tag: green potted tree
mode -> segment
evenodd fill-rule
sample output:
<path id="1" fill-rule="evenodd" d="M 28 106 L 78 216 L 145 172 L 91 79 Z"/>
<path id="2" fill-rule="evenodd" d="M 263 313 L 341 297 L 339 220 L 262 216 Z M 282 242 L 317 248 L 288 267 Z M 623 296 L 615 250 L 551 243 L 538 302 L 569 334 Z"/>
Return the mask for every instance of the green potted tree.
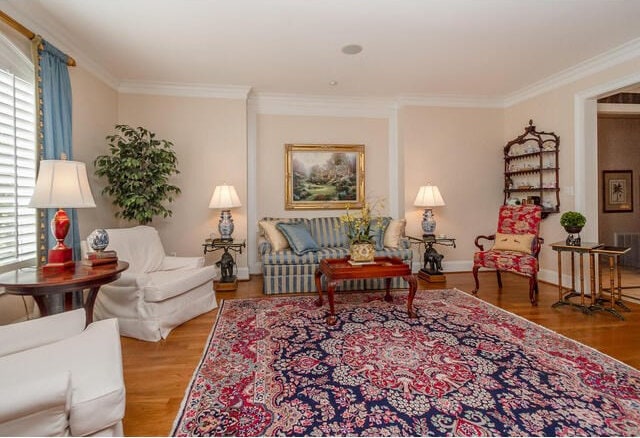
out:
<path id="1" fill-rule="evenodd" d="M 181 192 L 180 188 L 169 183 L 169 178 L 174 174 L 178 174 L 176 153 L 172 150 L 173 142 L 155 139 L 155 134 L 142 127 L 134 128 L 127 125 L 115 125 L 117 133 L 106 137 L 109 142 L 109 154 L 101 155 L 94 160 L 95 174 L 100 177 L 107 177 L 108 183 L 101 193 L 113 197 L 113 203 L 120 209 L 115 213 L 116 217 L 131 221 L 136 221 L 142 225 L 150 223 L 155 216 L 169 217 L 173 212 L 163 204 L 171 201 Z"/>
<path id="2" fill-rule="evenodd" d="M 572 211 L 568 211 L 563 213 L 560 219 L 560 223 L 563 227 L 569 234 L 566 240 L 567 245 L 578 246 L 582 243 L 579 234 L 586 223 L 586 217 L 578 212 Z M 574 238 L 574 234 L 578 234 L 578 236 Z"/>

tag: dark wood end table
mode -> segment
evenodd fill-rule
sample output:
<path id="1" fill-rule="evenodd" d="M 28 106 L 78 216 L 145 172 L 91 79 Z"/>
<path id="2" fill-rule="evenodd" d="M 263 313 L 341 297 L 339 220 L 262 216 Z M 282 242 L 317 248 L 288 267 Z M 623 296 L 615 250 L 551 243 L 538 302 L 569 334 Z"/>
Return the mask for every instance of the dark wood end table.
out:
<path id="1" fill-rule="evenodd" d="M 0 286 L 4 287 L 7 293 L 15 295 L 32 295 L 43 317 L 49 314 L 44 298 L 46 295 L 57 294 L 65 294 L 64 311 L 72 310 L 71 292 L 86 289 L 90 290 L 84 303 L 87 327 L 93 320 L 93 309 L 100 286 L 112 282 L 119 278 L 121 273 L 130 267 L 126 261 L 118 261 L 117 263 L 89 266 L 82 265 L 81 262 L 75 262 L 74 268 L 54 273 L 48 273 L 44 274 L 42 268 L 23 268 L 8 272 L 0 275 Z"/>
<path id="2" fill-rule="evenodd" d="M 390 293 L 391 278 L 396 277 L 401 277 L 409 283 L 409 293 L 407 301 L 407 311 L 409 316 L 414 319 L 417 315 L 413 308 L 413 302 L 417 288 L 417 279 L 411 272 L 411 268 L 399 258 L 393 257 L 376 257 L 373 264 L 363 264 L 351 265 L 348 257 L 340 259 L 325 259 L 321 261 L 315 273 L 315 283 L 319 296 L 315 304 L 320 307 L 323 303 L 323 297 L 321 285 L 321 278 L 323 274 L 327 281 L 327 292 L 330 310 L 330 314 L 327 318 L 327 324 L 333 325 L 338 321 L 335 315 L 334 298 L 335 290 L 338 282 L 348 280 L 376 278 L 385 278 L 386 293 L 384 299 L 389 303 L 392 299 Z"/>
<path id="3" fill-rule="evenodd" d="M 206 239 L 204 244 L 202 244 L 205 257 L 208 252 L 214 252 L 219 250 L 223 250 L 220 260 L 216 264 L 220 269 L 220 279 L 214 282 L 214 286 L 215 290 L 224 291 L 232 291 L 237 289 L 237 277 L 234 272 L 234 268 L 237 266 L 234 258 L 229 251 L 231 250 L 237 254 L 242 254 L 242 249 L 246 247 L 246 242 L 244 239 L 240 240 L 233 239 L 229 240 L 221 239 Z"/>

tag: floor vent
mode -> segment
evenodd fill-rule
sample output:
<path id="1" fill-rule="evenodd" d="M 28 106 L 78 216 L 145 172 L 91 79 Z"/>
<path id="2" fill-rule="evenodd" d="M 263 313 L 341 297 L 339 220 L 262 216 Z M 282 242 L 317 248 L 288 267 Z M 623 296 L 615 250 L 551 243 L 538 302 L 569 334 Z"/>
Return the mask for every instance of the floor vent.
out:
<path id="1" fill-rule="evenodd" d="M 625 266 L 640 267 L 640 233 L 614 233 L 615 246 L 631 247 L 631 249 L 628 253 L 621 257 L 621 264 Z"/>

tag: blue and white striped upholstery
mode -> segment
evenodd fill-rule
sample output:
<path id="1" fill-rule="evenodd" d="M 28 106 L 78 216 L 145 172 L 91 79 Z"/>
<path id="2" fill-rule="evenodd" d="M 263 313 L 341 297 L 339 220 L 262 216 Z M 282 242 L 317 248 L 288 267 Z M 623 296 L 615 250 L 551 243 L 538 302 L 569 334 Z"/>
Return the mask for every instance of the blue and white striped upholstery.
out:
<path id="1" fill-rule="evenodd" d="M 261 236 L 258 243 L 258 251 L 262 260 L 263 286 L 263 293 L 271 294 L 307 292 L 316 292 L 314 275 L 321 259 L 329 258 L 339 258 L 346 257 L 349 253 L 348 240 L 340 223 L 339 217 L 308 218 L 287 218 L 281 220 L 288 222 L 304 222 L 309 229 L 313 238 L 321 248 L 319 251 L 296 255 L 290 248 L 273 253 L 270 243 Z M 413 254 L 409 239 L 402 238 L 398 249 L 385 248 L 376 252 L 376 256 L 392 256 L 400 258 L 411 267 Z M 353 290 L 382 289 L 386 286 L 384 278 L 339 282 L 338 290 Z M 401 278 L 397 277 L 392 279 L 391 288 L 408 288 L 407 282 Z M 265 220 L 279 221 L 277 218 L 265 218 Z M 324 277 L 322 287 L 326 288 Z"/>
<path id="2" fill-rule="evenodd" d="M 348 246 L 348 239 L 344 227 L 341 223 L 339 217 L 323 217 L 319 218 L 313 218 L 308 221 L 309 229 L 317 244 L 322 247 L 344 247 Z"/>

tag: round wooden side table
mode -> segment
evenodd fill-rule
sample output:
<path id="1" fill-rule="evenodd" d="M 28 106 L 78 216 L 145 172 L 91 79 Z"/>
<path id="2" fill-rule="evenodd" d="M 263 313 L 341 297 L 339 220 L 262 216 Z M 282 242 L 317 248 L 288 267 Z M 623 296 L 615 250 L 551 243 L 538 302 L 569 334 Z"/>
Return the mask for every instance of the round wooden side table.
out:
<path id="1" fill-rule="evenodd" d="M 72 310 L 72 292 L 85 289 L 90 289 L 84 304 L 86 315 L 86 326 L 93 322 L 93 309 L 100 286 L 112 282 L 119 278 L 121 273 L 130 267 L 126 261 L 118 261 L 117 263 L 94 266 L 86 266 L 76 261 L 74 268 L 54 273 L 49 272 L 44 274 L 41 268 L 34 267 L 17 269 L 0 275 L 0 286 L 4 287 L 7 293 L 15 295 L 32 295 L 43 317 L 49 314 L 44 297 L 53 294 L 65 294 L 64 311 Z"/>

